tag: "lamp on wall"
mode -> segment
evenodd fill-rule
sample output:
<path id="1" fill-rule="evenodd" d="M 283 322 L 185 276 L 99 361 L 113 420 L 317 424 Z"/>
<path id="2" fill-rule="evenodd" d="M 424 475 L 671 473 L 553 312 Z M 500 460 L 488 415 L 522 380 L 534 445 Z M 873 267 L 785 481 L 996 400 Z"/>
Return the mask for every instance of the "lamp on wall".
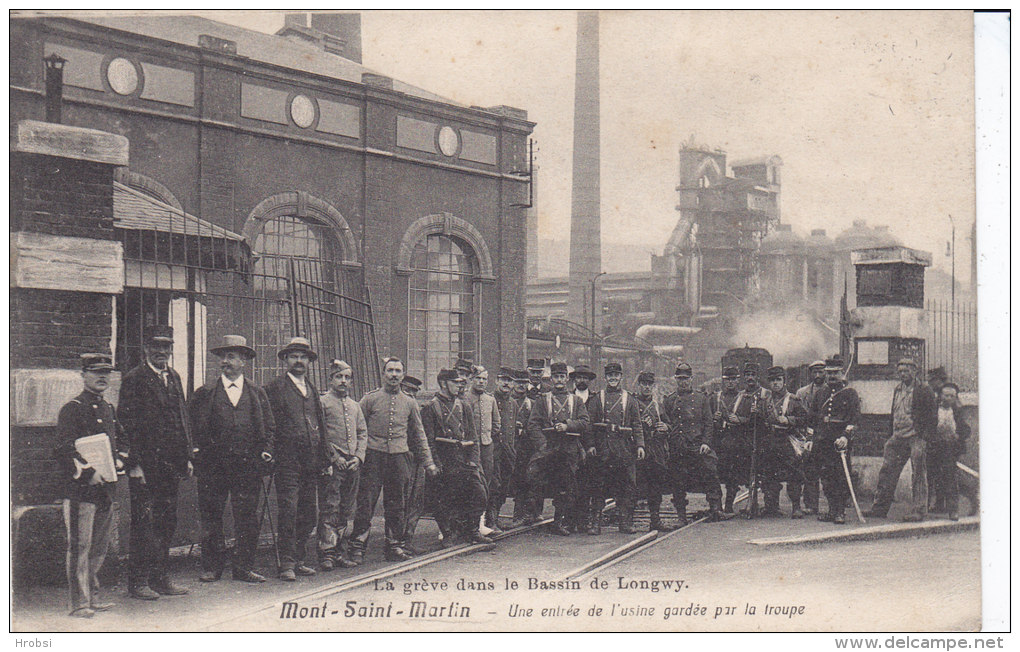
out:
<path id="1" fill-rule="evenodd" d="M 61 123 L 62 117 L 61 112 L 63 84 L 63 69 L 67 60 L 54 52 L 43 59 L 45 67 L 46 111 L 46 121 L 52 123 Z"/>

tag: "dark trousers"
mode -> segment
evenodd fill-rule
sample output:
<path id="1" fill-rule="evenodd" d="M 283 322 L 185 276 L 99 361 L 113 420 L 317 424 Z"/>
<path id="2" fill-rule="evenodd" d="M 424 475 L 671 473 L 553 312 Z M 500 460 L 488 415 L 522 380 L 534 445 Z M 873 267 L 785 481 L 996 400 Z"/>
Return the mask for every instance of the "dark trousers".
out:
<path id="1" fill-rule="evenodd" d="M 663 494 L 668 494 L 672 491 L 670 473 L 667 467 L 657 461 L 647 458 L 637 464 L 638 493 L 647 500 L 650 516 L 654 521 L 660 513 Z"/>
<path id="2" fill-rule="evenodd" d="M 896 486 L 904 466 L 909 459 L 912 467 L 911 507 L 913 514 L 927 515 L 928 502 L 927 465 L 926 458 L 927 444 L 918 434 L 907 438 L 890 437 L 885 444 L 883 450 L 883 463 L 879 473 L 877 490 L 873 510 L 887 511 L 893 501 Z"/>
<path id="3" fill-rule="evenodd" d="M 488 488 L 489 498 L 487 513 L 487 524 L 491 527 L 499 525 L 497 520 L 502 507 L 511 491 L 511 481 L 514 469 L 515 459 L 515 452 L 508 449 L 494 441 L 494 449 L 492 475 Z"/>
<path id="4" fill-rule="evenodd" d="M 95 593 L 99 587 L 97 574 L 105 559 L 112 536 L 114 524 L 112 511 L 110 503 L 98 504 L 69 499 L 62 500 L 64 522 L 67 534 L 66 568 L 68 584 L 68 610 L 72 612 L 80 608 L 87 608 L 95 604 L 96 597 Z"/>
<path id="5" fill-rule="evenodd" d="M 469 535 L 478 531 L 481 517 L 485 510 L 487 502 L 487 495 L 480 469 L 473 467 L 463 467 L 454 469 L 445 469 L 436 479 L 438 487 L 436 507 L 436 520 L 445 538 L 457 533 Z"/>
<path id="6" fill-rule="evenodd" d="M 799 507 L 804 479 L 801 458 L 797 455 L 785 434 L 771 437 L 767 440 L 762 455 L 760 476 L 765 499 L 766 508 L 778 509 L 779 499 L 782 483 L 786 483 L 787 494 L 794 508 Z"/>
<path id="7" fill-rule="evenodd" d="M 683 514 L 687 505 L 686 493 L 703 490 L 711 506 L 717 508 L 721 498 L 721 493 L 718 469 L 718 460 L 714 453 L 704 454 L 689 452 L 679 455 L 674 455 L 669 458 L 670 468 L 673 478 L 672 500 L 678 514 Z"/>
<path id="8" fill-rule="evenodd" d="M 214 467 L 199 474 L 197 482 L 198 498 L 203 534 L 201 549 L 201 560 L 203 571 L 223 572 L 226 562 L 226 550 L 223 521 L 227 499 L 231 500 L 234 520 L 235 544 L 233 570 L 252 570 L 259 533 L 259 526 L 257 514 L 262 486 L 262 478 L 255 474 L 238 472 Z"/>
<path id="9" fill-rule="evenodd" d="M 308 538 L 316 524 L 317 510 L 316 506 L 318 474 L 311 470 L 303 469 L 297 465 L 286 465 L 278 467 L 275 477 L 278 513 L 278 545 L 280 557 L 281 570 L 293 569 L 297 565 L 304 564 L 306 557 L 306 546 Z"/>
<path id="10" fill-rule="evenodd" d="M 750 437 L 746 438 L 734 436 L 722 438 L 718 451 L 718 460 L 717 465 L 719 478 L 733 494 L 739 486 L 749 486 L 751 471 L 751 451 L 752 447 Z"/>
<path id="11" fill-rule="evenodd" d="M 339 470 L 334 467 L 332 475 L 322 477 L 319 488 L 319 520 L 317 528 L 318 547 L 320 562 L 328 559 L 335 562 L 341 556 L 345 539 L 348 532 L 348 525 L 355 513 L 361 471 L 360 466 L 355 470 Z"/>
<path id="12" fill-rule="evenodd" d="M 607 494 L 607 480 L 609 469 L 604 459 L 596 456 L 588 456 L 580 466 L 577 473 L 577 485 L 578 493 L 576 509 L 571 519 L 572 524 L 579 526 L 584 524 L 587 520 L 601 514 L 605 506 L 605 501 Z"/>
<path id="13" fill-rule="evenodd" d="M 605 469 L 603 493 L 594 500 L 592 506 L 593 511 L 602 512 L 605 496 L 614 497 L 620 518 L 620 525 L 632 525 L 637 491 L 636 472 L 635 462 L 618 464 L 608 464 Z"/>
<path id="14" fill-rule="evenodd" d="M 929 447 L 927 460 L 929 473 L 930 491 L 936 496 L 938 505 L 943 506 L 949 513 L 957 513 L 960 493 L 958 470 L 956 466 L 958 443 L 951 441 L 938 441 L 929 443 Z"/>
<path id="15" fill-rule="evenodd" d="M 427 500 L 427 480 L 425 467 L 415 464 L 408 494 L 406 507 L 405 530 L 403 541 L 407 544 L 412 544 L 419 520 L 428 511 Z"/>
<path id="16" fill-rule="evenodd" d="M 132 588 L 168 582 L 169 556 L 170 544 L 177 525 L 177 503 L 179 483 L 175 478 L 145 483 L 139 478 L 129 478 L 131 527 L 129 538 L 129 583 Z"/>
<path id="17" fill-rule="evenodd" d="M 528 465 L 528 502 L 540 511 L 546 495 L 553 495 L 557 518 L 565 518 L 574 513 L 579 494 L 578 475 L 579 460 L 573 452 L 561 449 L 552 449 L 535 456 Z"/>
<path id="18" fill-rule="evenodd" d="M 415 467 L 414 456 L 410 453 L 388 453 L 369 449 L 366 454 L 366 458 L 362 471 L 357 501 L 357 508 L 351 544 L 352 547 L 364 551 L 367 547 L 371 522 L 381 492 L 382 492 L 385 517 L 385 540 L 388 548 L 397 547 L 405 544 L 407 499 L 410 488 L 412 473 Z"/>
<path id="19" fill-rule="evenodd" d="M 816 457 L 823 491 L 828 504 L 828 513 L 834 515 L 844 514 L 849 498 L 849 489 L 839 453 L 835 448 L 833 440 L 824 439 L 814 442 L 811 454 Z M 847 468 L 852 472 L 852 460 L 849 446 L 846 451 Z"/>
<path id="20" fill-rule="evenodd" d="M 818 512 L 820 489 L 820 475 L 821 469 L 818 461 L 818 457 L 813 451 L 804 453 L 802 465 L 804 481 L 803 494 L 804 507 L 811 511 Z"/>

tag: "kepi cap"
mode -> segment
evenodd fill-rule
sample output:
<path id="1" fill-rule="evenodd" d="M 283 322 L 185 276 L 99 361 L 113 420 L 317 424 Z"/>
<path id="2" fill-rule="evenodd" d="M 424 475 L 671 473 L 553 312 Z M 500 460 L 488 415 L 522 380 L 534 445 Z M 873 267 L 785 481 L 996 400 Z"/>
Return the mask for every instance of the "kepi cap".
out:
<path id="1" fill-rule="evenodd" d="M 681 362 L 676 365 L 674 376 L 685 377 L 689 377 L 693 376 L 693 372 L 692 368 L 687 362 Z"/>
<path id="2" fill-rule="evenodd" d="M 610 362 L 605 365 L 604 370 L 604 374 L 617 373 L 623 373 L 622 365 L 618 362 Z"/>
<path id="3" fill-rule="evenodd" d="M 112 361 L 112 355 L 101 353 L 85 353 L 80 356 L 82 371 L 101 372 L 109 372 L 115 370 Z"/>
<path id="4" fill-rule="evenodd" d="M 459 375 L 456 370 L 446 369 L 441 369 L 437 375 L 437 381 L 440 383 L 459 379 Z"/>
<path id="5" fill-rule="evenodd" d="M 738 378 L 740 375 L 739 369 L 735 366 L 730 365 L 723 368 L 722 373 L 722 378 Z"/>
<path id="6" fill-rule="evenodd" d="M 564 362 L 555 362 L 550 365 L 550 374 L 563 373 L 568 373 L 568 365 Z"/>
<path id="7" fill-rule="evenodd" d="M 544 370 L 545 366 L 545 361 L 542 359 L 527 359 L 527 370 Z"/>
<path id="8" fill-rule="evenodd" d="M 651 371 L 643 371 L 638 374 L 637 379 L 637 383 L 655 383 L 655 373 Z"/>
<path id="9" fill-rule="evenodd" d="M 167 325 L 154 325 L 148 329 L 145 339 L 146 343 L 173 343 L 173 328 Z"/>
<path id="10" fill-rule="evenodd" d="M 785 379 L 785 369 L 781 366 L 773 366 L 768 369 L 766 373 L 768 380 L 772 380 Z"/>

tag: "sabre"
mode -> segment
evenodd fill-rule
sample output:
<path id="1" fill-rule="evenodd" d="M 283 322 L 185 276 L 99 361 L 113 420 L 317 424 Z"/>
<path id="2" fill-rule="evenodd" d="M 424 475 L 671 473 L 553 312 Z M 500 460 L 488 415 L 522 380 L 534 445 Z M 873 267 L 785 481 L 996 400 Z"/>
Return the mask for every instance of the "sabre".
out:
<path id="1" fill-rule="evenodd" d="M 845 450 L 840 450 L 839 452 L 845 476 L 847 483 L 855 509 L 857 515 L 861 523 L 866 523 L 866 521 L 859 506 L 854 490 L 849 471 Z"/>

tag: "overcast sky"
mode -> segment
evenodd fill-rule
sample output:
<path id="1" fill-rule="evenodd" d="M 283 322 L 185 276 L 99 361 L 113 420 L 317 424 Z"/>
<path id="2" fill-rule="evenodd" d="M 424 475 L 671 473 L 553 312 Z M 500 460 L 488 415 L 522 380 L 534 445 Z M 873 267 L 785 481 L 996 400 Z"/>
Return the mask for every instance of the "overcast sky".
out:
<path id="1" fill-rule="evenodd" d="M 855 219 L 886 225 L 909 246 L 933 252 L 936 265 L 949 269 L 945 251 L 952 215 L 957 225 L 957 274 L 969 278 L 971 225 L 974 218 L 973 21 L 971 12 L 601 12 L 601 17 L 602 220 L 604 241 L 641 244 L 660 250 L 676 221 L 677 149 L 687 139 L 726 151 L 731 159 L 775 153 L 782 158 L 782 219 L 803 234 L 821 226 L 833 237 Z M 503 103 L 525 109 L 537 126 L 534 133 L 541 168 L 538 196 L 540 237 L 566 239 L 569 235 L 573 92 L 576 25 L 574 12 L 370 12 L 363 14 L 363 54 L 365 66 L 465 104 L 489 106 Z M 217 13 L 209 17 L 272 33 L 283 24 L 282 13 Z"/>

